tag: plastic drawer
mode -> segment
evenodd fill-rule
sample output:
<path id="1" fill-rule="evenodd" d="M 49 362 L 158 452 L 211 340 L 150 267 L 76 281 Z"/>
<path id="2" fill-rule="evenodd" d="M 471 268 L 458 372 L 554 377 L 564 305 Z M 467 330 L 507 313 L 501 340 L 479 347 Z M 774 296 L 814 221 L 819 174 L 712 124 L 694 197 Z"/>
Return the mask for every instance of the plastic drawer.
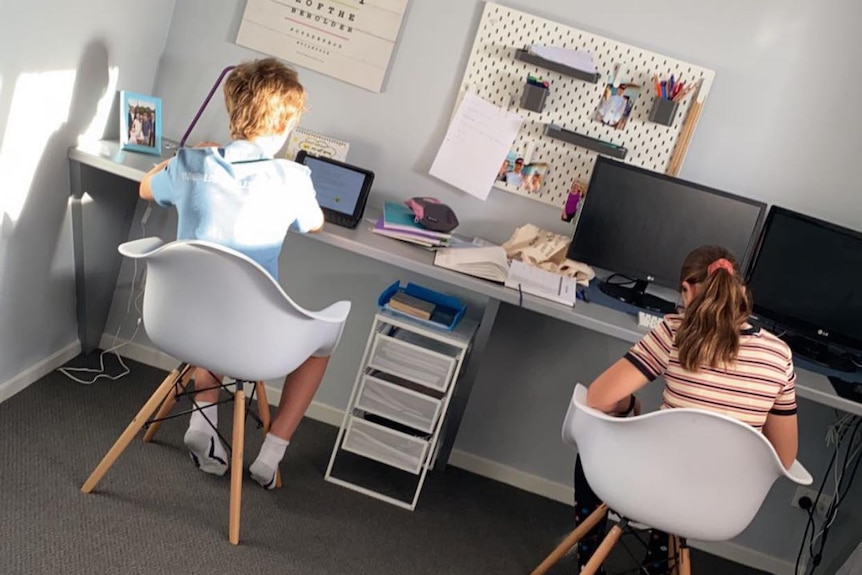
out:
<path id="1" fill-rule="evenodd" d="M 419 342 L 409 332 L 399 333 L 397 337 L 380 334 L 376 335 L 371 358 L 368 363 L 369 367 L 418 383 L 439 391 L 445 392 L 449 385 L 451 376 L 457 360 L 446 352 L 457 348 L 431 340 Z M 434 345 L 438 350 L 428 349 Z"/>
<path id="2" fill-rule="evenodd" d="M 342 448 L 343 449 L 393 467 L 418 475 L 422 467 L 429 443 L 421 438 L 414 437 L 356 417 L 351 417 L 350 422 Z"/>
<path id="3" fill-rule="evenodd" d="M 433 433 L 442 406 L 442 402 L 432 397 L 397 385 L 372 376 L 364 376 L 362 392 L 356 404 L 358 409 L 375 414 L 429 434 Z"/>

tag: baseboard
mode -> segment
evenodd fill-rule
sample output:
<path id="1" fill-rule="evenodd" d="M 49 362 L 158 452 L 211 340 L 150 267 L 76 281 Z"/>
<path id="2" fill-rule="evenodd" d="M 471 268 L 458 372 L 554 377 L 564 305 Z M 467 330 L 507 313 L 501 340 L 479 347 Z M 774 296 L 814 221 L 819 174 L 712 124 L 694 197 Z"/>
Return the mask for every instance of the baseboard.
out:
<path id="1" fill-rule="evenodd" d="M 731 542 L 706 542 L 694 541 L 690 543 L 691 547 L 734 562 L 775 575 L 794 575 L 795 567 L 793 562 L 785 561 L 741 545 Z"/>
<path id="2" fill-rule="evenodd" d="M 0 384 L 0 403 L 8 399 L 51 372 L 60 367 L 81 353 L 81 348 L 80 342 L 76 341 L 51 355 L 43 360 L 21 372 L 7 381 Z"/>
<path id="3" fill-rule="evenodd" d="M 313 401 L 306 412 L 306 417 L 318 421 L 337 427 L 341 426 L 344 416 L 344 410 L 333 407 L 319 402 Z M 282 387 L 266 384 L 267 394 L 267 400 L 272 405 L 278 405 L 281 395 Z"/>
<path id="4" fill-rule="evenodd" d="M 569 505 L 573 505 L 573 490 L 571 485 L 552 481 L 455 448 L 450 455 L 449 464 L 487 478 Z M 692 547 L 737 563 L 777 575 L 793 575 L 794 564 L 732 542 L 707 543 L 701 542 L 691 542 Z M 179 362 L 170 356 L 147 346 L 133 343 L 126 343 L 117 351 L 124 357 L 168 371 L 174 368 Z M 344 410 L 313 401 L 305 415 L 311 419 L 338 427 L 343 423 Z M 267 384 L 267 398 L 270 404 L 277 405 L 281 396 L 281 386 Z M 113 335 L 104 335 L 101 342 L 103 350 L 113 343 Z M 0 387 L 0 399 L 2 399 L 2 387 Z"/>
<path id="5" fill-rule="evenodd" d="M 179 365 L 180 361 L 154 348 L 127 340 L 115 340 L 114 336 L 110 334 L 104 334 L 100 341 L 99 347 L 104 350 L 116 347 L 116 352 L 123 357 L 153 367 L 166 371 L 170 371 Z"/>
<path id="6" fill-rule="evenodd" d="M 563 484 L 549 480 L 461 450 L 453 449 L 450 455 L 449 463 L 454 466 L 477 474 L 568 505 L 573 505 L 573 489 L 571 484 Z"/>

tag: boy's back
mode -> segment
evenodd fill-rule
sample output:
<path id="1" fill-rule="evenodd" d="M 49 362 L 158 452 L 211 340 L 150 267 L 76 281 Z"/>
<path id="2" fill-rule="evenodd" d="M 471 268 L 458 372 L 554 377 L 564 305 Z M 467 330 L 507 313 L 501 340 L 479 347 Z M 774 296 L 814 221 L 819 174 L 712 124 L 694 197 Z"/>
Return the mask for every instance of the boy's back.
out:
<path id="1" fill-rule="evenodd" d="M 154 176 L 151 182 L 153 198 L 162 206 L 176 205 L 179 217 L 177 239 L 195 239 L 211 241 L 240 251 L 260 264 L 274 277 L 278 278 L 278 258 L 286 232 L 290 226 L 305 233 L 322 225 L 322 216 L 307 167 L 282 159 L 274 159 L 255 143 L 237 139 L 223 148 L 183 148 L 165 170 Z"/>

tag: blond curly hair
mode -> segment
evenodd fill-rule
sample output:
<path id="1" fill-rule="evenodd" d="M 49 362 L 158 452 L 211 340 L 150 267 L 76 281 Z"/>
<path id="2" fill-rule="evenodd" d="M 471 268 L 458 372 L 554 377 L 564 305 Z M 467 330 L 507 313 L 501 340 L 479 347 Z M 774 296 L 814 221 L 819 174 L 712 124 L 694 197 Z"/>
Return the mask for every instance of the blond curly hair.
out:
<path id="1" fill-rule="evenodd" d="M 303 87 L 299 82 L 297 72 L 275 58 L 267 58 L 239 64 L 229 75 L 224 85 L 225 104 L 229 116 L 231 139 L 251 140 L 262 136 L 281 135 L 296 123 L 304 110 L 305 94 Z"/>

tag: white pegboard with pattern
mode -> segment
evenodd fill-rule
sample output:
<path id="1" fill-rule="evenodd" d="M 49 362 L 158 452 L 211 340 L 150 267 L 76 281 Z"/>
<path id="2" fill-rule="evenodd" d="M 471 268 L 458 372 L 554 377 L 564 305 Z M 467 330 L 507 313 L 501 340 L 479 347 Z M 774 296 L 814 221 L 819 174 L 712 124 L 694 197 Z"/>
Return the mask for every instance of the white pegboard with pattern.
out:
<path id="1" fill-rule="evenodd" d="M 460 88 L 467 90 L 494 104 L 519 113 L 526 120 L 513 147 L 529 162 L 547 162 L 549 167 L 539 192 L 528 193 L 500 181 L 494 187 L 561 207 L 574 180 L 588 182 L 597 153 L 544 135 L 547 123 L 628 148 L 624 162 L 665 173 L 683 127 L 689 105 L 697 96 L 702 105 L 714 78 L 714 71 L 493 3 L 488 1 L 485 6 Z M 515 59 L 515 50 L 537 44 L 587 51 L 592 54 L 600 79 L 593 84 Z M 642 87 L 624 129 L 615 129 L 593 119 L 607 80 L 619 63 L 625 64 L 627 81 Z M 672 74 L 688 83 L 701 80 L 701 87 L 687 96 L 680 104 L 672 125 L 666 126 L 650 122 L 648 117 L 655 96 L 653 74 L 666 78 Z M 528 74 L 539 75 L 550 82 L 550 91 L 543 111 L 539 113 L 519 108 L 520 95 Z"/>

